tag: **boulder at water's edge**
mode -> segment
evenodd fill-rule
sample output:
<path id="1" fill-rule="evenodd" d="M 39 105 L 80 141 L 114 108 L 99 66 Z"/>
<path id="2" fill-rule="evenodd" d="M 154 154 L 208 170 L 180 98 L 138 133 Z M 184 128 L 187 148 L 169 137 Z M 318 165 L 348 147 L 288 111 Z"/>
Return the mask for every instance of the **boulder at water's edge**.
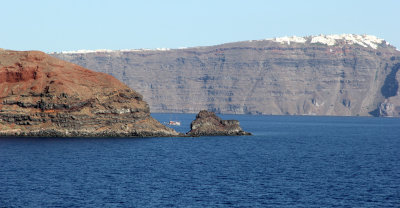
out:
<path id="1" fill-rule="evenodd" d="M 217 116 L 214 112 L 210 112 L 205 110 L 201 110 L 197 115 L 195 120 L 191 124 L 191 130 L 186 134 L 189 136 L 234 136 L 247 135 L 251 135 L 251 133 L 243 131 L 240 126 L 239 121 L 235 120 L 223 120 Z"/>

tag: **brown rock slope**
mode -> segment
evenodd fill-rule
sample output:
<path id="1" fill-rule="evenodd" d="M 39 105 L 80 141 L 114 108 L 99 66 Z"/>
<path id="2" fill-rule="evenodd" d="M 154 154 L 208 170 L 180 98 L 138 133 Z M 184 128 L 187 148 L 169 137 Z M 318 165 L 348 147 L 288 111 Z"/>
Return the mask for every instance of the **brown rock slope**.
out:
<path id="1" fill-rule="evenodd" d="M 240 126 L 239 121 L 235 120 L 223 120 L 217 116 L 214 112 L 210 112 L 205 110 L 201 110 L 197 115 L 195 120 L 191 124 L 191 130 L 187 134 L 187 136 L 234 136 L 247 135 L 251 135 L 251 133 L 246 132 L 242 130 Z"/>
<path id="2" fill-rule="evenodd" d="M 106 74 L 92 71 L 76 65 L 52 57 L 38 51 L 18 51 L 0 50 L 0 135 L 5 136 L 88 136 L 92 137 L 115 136 L 131 136 L 136 137 L 159 136 L 175 136 L 179 134 L 171 129 L 164 126 L 150 116 L 149 104 L 142 100 L 142 96 L 111 76 Z"/>

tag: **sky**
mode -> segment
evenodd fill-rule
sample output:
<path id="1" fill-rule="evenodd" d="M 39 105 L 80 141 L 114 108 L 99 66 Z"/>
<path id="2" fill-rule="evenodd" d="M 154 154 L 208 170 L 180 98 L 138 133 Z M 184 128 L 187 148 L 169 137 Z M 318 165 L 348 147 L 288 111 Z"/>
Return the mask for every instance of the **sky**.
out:
<path id="1" fill-rule="evenodd" d="M 304 36 L 324 34 L 370 34 L 384 39 L 399 49 L 400 45 L 400 18 L 398 10 L 400 6 L 399 0 L 287 0 L 196 0 L 97 0 L 0 0 L 1 10 L 0 48 L 16 50 L 39 50 L 47 52 L 55 52 L 85 49 L 91 50 L 100 49 L 107 49 L 174 48 L 215 45 L 230 42 L 262 39 L 286 36 Z"/>

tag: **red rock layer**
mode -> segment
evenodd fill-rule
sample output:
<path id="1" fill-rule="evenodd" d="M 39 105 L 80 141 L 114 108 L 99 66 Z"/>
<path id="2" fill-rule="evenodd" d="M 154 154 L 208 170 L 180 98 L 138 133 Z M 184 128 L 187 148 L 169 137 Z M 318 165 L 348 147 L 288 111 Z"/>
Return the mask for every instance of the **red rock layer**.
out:
<path id="1" fill-rule="evenodd" d="M 142 96 L 125 85 L 110 75 L 89 70 L 74 64 L 63 61 L 38 51 L 15 51 L 1 50 L 0 55 L 0 135 L 53 136 L 177 136 L 177 132 L 164 126 L 150 117 L 150 111 L 146 102 L 142 100 Z"/>

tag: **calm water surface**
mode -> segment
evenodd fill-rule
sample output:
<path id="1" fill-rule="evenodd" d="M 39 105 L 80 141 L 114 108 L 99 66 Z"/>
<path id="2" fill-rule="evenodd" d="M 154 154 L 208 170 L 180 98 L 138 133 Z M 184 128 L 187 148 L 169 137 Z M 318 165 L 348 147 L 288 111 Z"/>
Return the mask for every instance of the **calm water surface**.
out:
<path id="1" fill-rule="evenodd" d="M 245 130 L 252 132 L 255 136 L 235 137 L 167 138 L 145 138 L 139 139 L 125 138 L 92 139 L 85 138 L 65 139 L 33 138 L 0 138 L 0 207 L 400 207 L 400 119 L 353 117 L 310 117 L 223 115 L 224 119 L 238 119 Z M 185 132 L 189 130 L 190 121 L 194 119 L 193 114 L 153 114 L 160 121 L 178 120 L 182 122 L 182 127 L 176 127 L 177 131 Z"/>

